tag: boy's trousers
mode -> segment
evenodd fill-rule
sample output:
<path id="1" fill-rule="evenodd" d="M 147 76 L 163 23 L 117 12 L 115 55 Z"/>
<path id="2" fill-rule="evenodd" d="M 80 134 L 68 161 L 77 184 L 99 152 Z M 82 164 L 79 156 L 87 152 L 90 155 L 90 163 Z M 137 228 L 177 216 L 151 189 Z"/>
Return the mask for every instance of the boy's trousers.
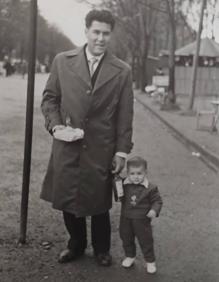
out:
<path id="1" fill-rule="evenodd" d="M 138 241 L 145 259 L 148 262 L 154 262 L 155 260 L 152 231 L 151 222 L 149 218 L 138 219 L 128 218 L 121 216 L 120 219 L 120 236 L 123 242 L 123 246 L 125 253 L 126 257 L 134 257 L 136 256 L 136 252 L 135 237 L 136 237 Z"/>

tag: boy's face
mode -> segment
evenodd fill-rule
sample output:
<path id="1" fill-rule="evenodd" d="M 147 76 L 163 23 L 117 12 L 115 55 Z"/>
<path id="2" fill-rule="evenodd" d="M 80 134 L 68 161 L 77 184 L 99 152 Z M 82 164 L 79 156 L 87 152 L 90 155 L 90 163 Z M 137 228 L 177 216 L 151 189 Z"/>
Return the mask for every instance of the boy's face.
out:
<path id="1" fill-rule="evenodd" d="M 103 53 L 104 53 L 108 46 L 111 36 L 112 31 L 111 29 L 111 25 L 103 22 L 93 21 L 90 27 L 85 29 L 87 30 L 85 31 L 87 39 L 88 47 L 88 48 L 92 55 L 97 56 L 102 54 Z"/>
<path id="2" fill-rule="evenodd" d="M 143 166 L 139 167 L 132 167 L 130 166 L 128 170 L 128 177 L 130 181 L 134 184 L 139 184 L 143 182 L 147 172 Z"/>

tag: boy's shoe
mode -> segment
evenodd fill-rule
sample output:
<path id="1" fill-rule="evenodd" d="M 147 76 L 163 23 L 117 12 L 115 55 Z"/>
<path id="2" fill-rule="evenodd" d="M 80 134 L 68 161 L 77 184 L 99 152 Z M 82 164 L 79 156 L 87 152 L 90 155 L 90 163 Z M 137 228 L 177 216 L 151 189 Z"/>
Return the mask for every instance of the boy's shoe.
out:
<path id="1" fill-rule="evenodd" d="M 156 263 L 154 262 L 149 262 L 151 263 L 147 262 L 146 265 L 147 271 L 149 274 L 153 274 L 156 273 L 157 269 L 156 267 Z"/>
<path id="2" fill-rule="evenodd" d="M 122 266 L 126 268 L 127 268 L 131 267 L 134 263 L 135 259 L 135 257 L 131 258 L 133 257 L 126 257 L 122 262 Z"/>

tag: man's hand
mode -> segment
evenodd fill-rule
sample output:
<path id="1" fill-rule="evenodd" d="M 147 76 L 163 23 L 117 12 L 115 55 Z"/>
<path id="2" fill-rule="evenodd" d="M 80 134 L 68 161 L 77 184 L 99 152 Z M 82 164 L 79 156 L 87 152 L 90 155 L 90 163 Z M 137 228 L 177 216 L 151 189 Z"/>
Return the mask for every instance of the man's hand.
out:
<path id="1" fill-rule="evenodd" d="M 117 155 L 115 155 L 113 159 L 112 166 L 112 173 L 115 174 L 119 174 L 121 172 L 125 165 L 125 158 L 121 157 Z"/>
<path id="2" fill-rule="evenodd" d="M 67 127 L 61 127 L 55 128 L 54 132 L 53 133 L 54 138 L 58 139 L 59 140 L 67 142 L 71 142 L 75 141 L 84 137 L 84 131 L 81 129 L 77 128 L 73 128 L 69 126 L 65 126 Z"/>
<path id="3" fill-rule="evenodd" d="M 148 212 L 147 217 L 151 218 L 155 218 L 156 217 L 156 213 L 155 210 L 152 209 Z"/>

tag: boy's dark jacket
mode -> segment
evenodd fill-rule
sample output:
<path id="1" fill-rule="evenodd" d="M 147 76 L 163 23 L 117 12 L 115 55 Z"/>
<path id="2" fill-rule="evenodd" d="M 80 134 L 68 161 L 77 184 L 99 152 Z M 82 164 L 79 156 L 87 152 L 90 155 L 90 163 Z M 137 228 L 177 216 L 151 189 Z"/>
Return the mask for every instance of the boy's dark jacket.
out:
<path id="1" fill-rule="evenodd" d="M 122 203 L 122 213 L 121 211 L 122 216 L 124 216 L 128 218 L 146 218 L 146 216 L 150 209 L 152 209 L 156 212 L 156 216 L 158 217 L 161 209 L 162 207 L 163 202 L 161 197 L 157 186 L 149 182 L 145 181 L 144 183 L 140 184 L 135 184 L 129 183 L 125 180 L 123 184 L 124 194 L 123 198 L 121 199 Z"/>

